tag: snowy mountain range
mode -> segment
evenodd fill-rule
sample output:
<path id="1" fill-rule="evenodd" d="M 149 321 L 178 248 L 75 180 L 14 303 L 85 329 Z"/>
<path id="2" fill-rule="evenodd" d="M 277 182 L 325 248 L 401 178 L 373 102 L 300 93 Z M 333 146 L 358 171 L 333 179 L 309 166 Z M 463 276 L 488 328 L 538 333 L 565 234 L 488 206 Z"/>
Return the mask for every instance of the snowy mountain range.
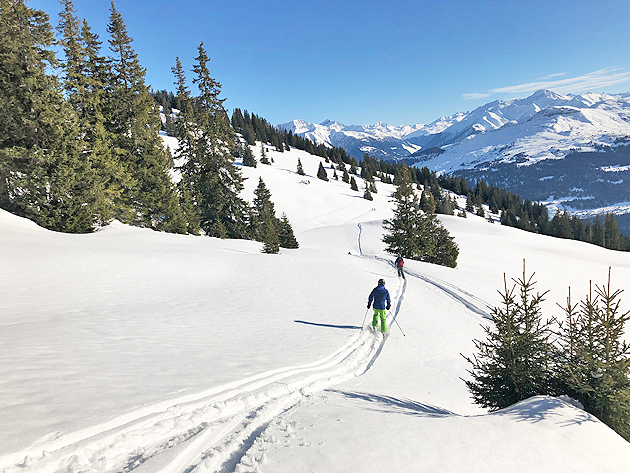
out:
<path id="1" fill-rule="evenodd" d="M 561 95 L 549 90 L 539 90 L 527 98 L 491 102 L 472 111 L 441 118 L 430 124 L 395 127 L 382 123 L 366 126 L 347 126 L 327 120 L 319 126 L 299 119 L 277 126 L 322 143 L 342 147 L 352 155 L 360 159 L 366 152 L 380 159 L 402 159 L 433 170 L 464 176 L 473 181 L 480 178 L 531 199 L 546 202 L 553 208 L 564 208 L 585 217 L 604 210 L 611 210 L 618 214 L 630 213 L 630 94 L 587 93 L 579 95 Z"/>
<path id="2" fill-rule="evenodd" d="M 493 101 L 472 111 L 441 118 L 427 125 L 423 124 L 393 126 L 380 122 L 373 125 L 355 125 L 347 126 L 335 121 L 327 120 L 318 125 L 300 119 L 277 126 L 317 142 L 344 148 L 358 159 L 367 153 L 384 160 L 418 157 L 423 161 L 433 161 L 425 151 L 432 148 L 440 148 L 447 154 L 433 163 L 436 169 L 451 172 L 463 167 L 471 167 L 482 162 L 495 160 L 498 155 L 508 158 L 523 154 L 533 161 L 558 158 L 561 154 L 578 150 L 593 151 L 597 145 L 610 146 L 630 137 L 630 94 L 613 95 L 592 93 L 564 96 L 549 90 L 539 90 L 527 98 L 508 101 Z"/>

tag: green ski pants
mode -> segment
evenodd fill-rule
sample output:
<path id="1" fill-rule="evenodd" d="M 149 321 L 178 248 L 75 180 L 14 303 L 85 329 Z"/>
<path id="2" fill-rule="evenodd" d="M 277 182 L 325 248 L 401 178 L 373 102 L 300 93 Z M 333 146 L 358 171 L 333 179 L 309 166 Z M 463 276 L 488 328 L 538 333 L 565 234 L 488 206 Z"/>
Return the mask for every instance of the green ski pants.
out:
<path id="1" fill-rule="evenodd" d="M 387 333 L 386 316 L 386 310 L 384 309 L 373 309 L 374 311 L 373 319 L 372 324 L 373 328 L 378 326 L 378 320 L 380 316 L 381 324 L 381 332 L 385 333 L 386 331 Z"/>

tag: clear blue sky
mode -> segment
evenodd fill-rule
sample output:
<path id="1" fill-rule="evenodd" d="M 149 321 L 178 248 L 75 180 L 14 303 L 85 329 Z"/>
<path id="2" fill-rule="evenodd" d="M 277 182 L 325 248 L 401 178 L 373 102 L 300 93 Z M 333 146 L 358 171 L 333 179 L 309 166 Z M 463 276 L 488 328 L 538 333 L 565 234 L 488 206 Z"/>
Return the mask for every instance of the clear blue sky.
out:
<path id="1" fill-rule="evenodd" d="M 122 14 L 142 64 L 147 70 L 147 82 L 155 89 L 174 90 L 171 68 L 177 55 L 189 71 L 201 40 L 209 54 L 211 75 L 222 84 L 228 112 L 236 107 L 249 110 L 276 124 L 299 118 L 316 123 L 329 118 L 347 124 L 370 124 L 381 121 L 394 125 L 429 123 L 439 117 L 473 109 L 489 101 L 527 96 L 540 87 L 563 93 L 630 91 L 630 2 L 626 0 L 524 0 L 341 1 L 150 0 L 116 0 L 116 7 Z M 106 44 L 110 0 L 75 0 L 76 9 Z M 56 25 L 60 8 L 56 0 L 32 0 L 29 6 L 46 10 Z"/>

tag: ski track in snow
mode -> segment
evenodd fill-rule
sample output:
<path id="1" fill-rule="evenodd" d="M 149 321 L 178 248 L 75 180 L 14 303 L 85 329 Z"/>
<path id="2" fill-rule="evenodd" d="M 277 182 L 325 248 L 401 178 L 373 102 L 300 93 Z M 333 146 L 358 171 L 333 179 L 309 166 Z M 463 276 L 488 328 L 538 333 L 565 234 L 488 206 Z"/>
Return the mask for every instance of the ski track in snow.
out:
<path id="1" fill-rule="evenodd" d="M 52 434 L 28 448 L 0 459 L 0 470 L 5 473 L 26 472 L 58 473 L 83 471 L 106 472 L 130 472 L 137 469 L 167 473 L 231 472 L 235 470 L 248 451 L 270 422 L 311 395 L 349 379 L 364 374 L 374 363 L 383 349 L 386 339 L 369 329 L 369 320 L 367 325 L 353 335 L 346 344 L 331 354 L 312 363 L 276 369 L 194 394 L 144 407 L 102 424 L 69 434 Z M 396 304 L 396 312 L 387 314 L 391 324 L 399 311 L 407 282 L 398 285 L 393 300 Z M 250 471 L 259 460 L 248 456 L 246 462 Z"/>
<path id="2" fill-rule="evenodd" d="M 6 473 L 35 471 L 52 473 L 86 471 L 129 472 L 162 453 L 178 446 L 182 449 L 170 463 L 155 470 L 164 473 L 233 471 L 224 466 L 239 463 L 240 459 L 271 420 L 308 396 L 365 372 L 368 364 L 373 363 L 386 340 L 368 330 L 360 330 L 343 346 L 328 356 L 312 363 L 273 370 L 200 393 L 146 407 L 103 424 L 43 442 L 24 451 L 6 456 L 0 463 L 0 469 Z"/>
<path id="3" fill-rule="evenodd" d="M 478 297 L 451 283 L 438 278 L 428 276 L 412 270 L 405 269 L 405 274 L 422 280 L 447 294 L 447 295 L 463 305 L 470 311 L 487 319 L 493 320 L 491 315 L 486 309 L 490 308 L 489 304 Z M 361 248 L 361 236 L 362 228 L 359 222 L 358 248 L 360 257 L 372 259 L 379 261 L 395 269 L 394 263 L 388 259 L 373 255 L 364 255 Z M 398 312 L 398 307 L 394 319 Z"/>
<path id="4" fill-rule="evenodd" d="M 263 456 L 251 448 L 272 421 L 289 410 L 298 407 L 309 396 L 366 372 L 372 367 L 383 349 L 387 339 L 371 331 L 369 319 L 367 325 L 353 335 L 346 344 L 331 354 L 312 363 L 276 369 L 194 394 L 144 407 L 102 424 L 69 434 L 52 435 L 28 448 L 0 459 L 0 469 L 5 473 L 27 472 L 66 473 L 81 471 L 110 472 L 152 471 L 162 473 L 225 473 L 238 470 L 255 471 Z M 440 289 L 478 315 L 491 317 L 476 305 L 482 302 L 478 298 L 447 282 L 411 271 L 406 271 L 407 275 L 418 278 Z M 393 301 L 394 311 L 388 313 L 390 331 L 400 311 L 408 280 L 399 281 Z M 361 248 L 361 225 L 358 223 L 358 245 L 360 256 L 392 266 L 391 261 L 381 257 L 363 254 Z"/>

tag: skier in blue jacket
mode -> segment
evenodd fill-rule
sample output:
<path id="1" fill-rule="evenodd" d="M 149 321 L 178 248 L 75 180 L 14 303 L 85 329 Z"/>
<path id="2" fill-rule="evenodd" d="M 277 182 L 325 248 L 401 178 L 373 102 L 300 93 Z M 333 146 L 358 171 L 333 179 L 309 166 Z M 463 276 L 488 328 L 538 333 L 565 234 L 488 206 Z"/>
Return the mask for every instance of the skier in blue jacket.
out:
<path id="1" fill-rule="evenodd" d="M 378 279 L 378 285 L 372 291 L 369 296 L 367 307 L 369 309 L 373 302 L 374 315 L 373 316 L 372 327 L 376 328 L 378 325 L 378 320 L 380 317 L 381 325 L 381 333 L 387 333 L 386 318 L 386 310 L 389 310 L 391 306 L 391 301 L 389 292 L 385 287 L 385 283 L 384 279 Z"/>

